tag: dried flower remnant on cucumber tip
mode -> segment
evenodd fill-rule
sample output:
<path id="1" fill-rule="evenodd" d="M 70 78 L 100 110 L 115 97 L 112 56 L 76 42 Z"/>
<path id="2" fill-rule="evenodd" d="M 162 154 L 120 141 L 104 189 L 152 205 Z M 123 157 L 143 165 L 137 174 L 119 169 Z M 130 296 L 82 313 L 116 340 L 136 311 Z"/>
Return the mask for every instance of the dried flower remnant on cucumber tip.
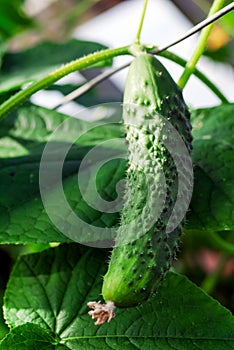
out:
<path id="1" fill-rule="evenodd" d="M 104 304 L 101 304 L 100 300 L 99 302 L 88 302 L 87 305 L 92 310 L 87 313 L 91 316 L 92 316 L 92 319 L 97 319 L 95 323 L 93 324 L 98 325 L 100 325 L 106 322 L 110 322 L 115 316 L 114 310 L 115 308 L 114 302 L 108 301 Z"/>

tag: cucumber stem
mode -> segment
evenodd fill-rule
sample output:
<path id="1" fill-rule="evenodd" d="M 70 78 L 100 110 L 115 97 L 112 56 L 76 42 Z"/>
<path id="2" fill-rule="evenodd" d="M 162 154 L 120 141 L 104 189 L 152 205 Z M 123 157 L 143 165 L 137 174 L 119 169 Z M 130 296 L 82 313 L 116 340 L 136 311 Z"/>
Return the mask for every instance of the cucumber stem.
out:
<path id="1" fill-rule="evenodd" d="M 86 56 L 70 62 L 62 66 L 45 77 L 31 84 L 27 87 L 14 95 L 0 105 L 0 120 L 7 114 L 19 105 L 24 102 L 35 93 L 40 90 L 46 88 L 63 77 L 67 75 L 72 72 L 81 70 L 90 67 L 98 62 L 118 56 L 123 55 L 129 54 L 129 46 L 125 46 L 119 48 L 102 50 L 95 53 L 90 54 Z"/>
<path id="2" fill-rule="evenodd" d="M 229 103 L 228 99 L 227 99 L 215 84 L 205 75 L 199 70 L 196 68 L 194 68 L 192 74 L 195 76 L 202 82 L 219 98 L 222 103 Z M 169 51 L 164 51 L 157 54 L 159 56 L 161 56 L 174 62 L 178 64 L 183 67 L 187 66 L 186 65 L 186 60 L 185 60 L 179 56 Z"/>
<path id="3" fill-rule="evenodd" d="M 144 20 L 147 6 L 148 4 L 148 0 L 144 0 L 143 9 L 141 15 L 140 21 L 138 29 L 134 43 L 136 44 L 140 44 L 140 37 L 141 33 Z"/>
<path id="4" fill-rule="evenodd" d="M 130 62 L 121 66 L 115 67 L 107 71 L 105 71 L 94 78 L 85 83 L 77 89 L 73 91 L 69 94 L 65 96 L 59 104 L 53 108 L 56 109 L 72 100 L 76 99 L 104 80 L 115 74 L 117 72 L 129 66 L 131 62 Z M 202 72 L 195 68 L 193 74 L 202 82 L 219 98 L 222 103 L 230 103 L 227 99 L 215 84 L 206 77 Z M 164 51 L 156 54 L 170 60 L 178 64 L 184 68 L 187 62 L 187 61 L 175 54 L 169 51 Z"/>
<path id="5" fill-rule="evenodd" d="M 203 53 L 206 46 L 207 41 L 211 31 L 214 25 L 214 23 L 212 23 L 201 31 L 200 37 L 199 37 L 197 45 L 193 54 L 187 63 L 184 71 L 178 81 L 178 85 L 179 85 L 181 89 L 183 89 L 187 83 L 190 77 L 193 73 L 197 63 Z M 208 17 L 212 15 L 218 11 L 223 5 L 224 4 L 224 0 L 214 0 L 209 12 Z"/>

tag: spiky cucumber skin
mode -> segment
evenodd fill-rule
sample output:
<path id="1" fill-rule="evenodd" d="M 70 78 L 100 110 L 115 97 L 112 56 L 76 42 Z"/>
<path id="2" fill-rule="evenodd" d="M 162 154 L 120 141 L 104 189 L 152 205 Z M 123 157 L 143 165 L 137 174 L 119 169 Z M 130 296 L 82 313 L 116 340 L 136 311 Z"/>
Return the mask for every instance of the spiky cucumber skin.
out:
<path id="1" fill-rule="evenodd" d="M 162 64 L 153 55 L 143 53 L 134 59 L 129 69 L 124 95 L 124 103 L 136 105 L 136 109 L 132 108 L 123 110 L 123 121 L 126 127 L 129 155 L 127 177 L 129 186 L 126 188 L 125 203 L 121 216 L 120 226 L 117 233 L 116 244 L 112 252 L 107 273 L 104 277 L 102 292 L 104 299 L 113 301 L 117 307 L 132 307 L 147 299 L 157 289 L 171 265 L 176 255 L 181 234 L 181 226 L 176 227 L 171 233 L 166 233 L 166 226 L 176 200 L 178 187 L 177 170 L 172 157 L 161 139 L 171 135 L 165 135 L 165 120 L 169 121 L 178 132 L 190 153 L 192 139 L 191 134 L 190 115 L 182 96 L 181 91 Z M 151 228 L 150 223 L 154 218 L 151 208 L 157 207 L 158 200 L 165 190 L 160 188 L 163 173 L 166 179 L 166 198 L 163 211 Z M 141 116 L 136 126 L 134 122 L 137 113 L 137 106 L 149 107 L 152 113 Z M 147 130 L 146 118 L 151 118 L 153 122 L 153 129 Z M 131 221 L 138 216 L 143 209 L 142 219 L 136 223 Z M 147 189 L 150 194 L 146 208 L 143 207 L 147 201 Z M 161 115 L 162 119 L 155 118 L 155 112 Z M 127 233 L 123 226 L 129 224 Z M 186 169 L 185 172 L 185 186 L 184 190 L 186 193 Z M 147 177 L 149 181 L 147 188 Z M 139 165 L 136 159 L 140 160 Z"/>

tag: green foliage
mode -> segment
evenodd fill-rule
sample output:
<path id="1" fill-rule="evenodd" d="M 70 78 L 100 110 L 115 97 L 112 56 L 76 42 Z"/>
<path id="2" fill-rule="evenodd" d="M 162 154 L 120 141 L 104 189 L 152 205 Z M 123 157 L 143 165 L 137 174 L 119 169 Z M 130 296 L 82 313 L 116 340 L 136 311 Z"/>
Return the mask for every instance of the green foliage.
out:
<path id="1" fill-rule="evenodd" d="M 0 304 L 1 308 L 0 315 L 0 339 L 4 338 L 4 337 L 8 332 L 9 330 L 5 323 L 5 321 L 3 317 L 2 307 L 3 305 L 3 297 L 4 291 L 2 287 L 0 290 Z"/>
<path id="2" fill-rule="evenodd" d="M 234 58 L 233 49 L 229 46 L 231 45 L 225 45 L 216 50 L 205 50 L 204 55 L 210 58 L 215 61 L 224 63 L 228 62 L 232 63 Z"/>
<path id="3" fill-rule="evenodd" d="M 193 151 L 192 156 L 194 164 L 194 176 L 195 180 L 192 200 L 188 214 L 188 218 L 186 228 L 190 229 L 211 231 L 234 230 L 234 213 L 233 209 L 234 203 L 234 163 L 233 140 L 234 121 L 233 119 L 234 107 L 233 103 L 212 108 L 193 111 L 192 116 L 194 142 L 193 143 Z"/>
<path id="4" fill-rule="evenodd" d="M 78 58 L 96 51 L 104 49 L 106 47 L 100 44 L 93 42 L 72 39 L 64 43 L 43 42 L 18 53 L 6 53 L 3 57 L 3 62 L 1 71 L 0 94 L 6 93 L 8 91 L 19 89 L 25 84 L 35 81 L 46 76 L 64 63 Z M 106 60 L 99 64 L 102 66 L 111 65 L 111 60 Z"/>
<path id="5" fill-rule="evenodd" d="M 43 149 L 53 130 L 61 124 L 60 131 L 53 140 L 62 149 L 64 143 L 72 143 L 78 132 L 83 133 L 90 128 L 90 123 L 65 116 L 55 111 L 33 106 L 26 108 L 19 109 L 17 113 L 6 119 L 1 124 L 1 156 L 0 160 L 1 168 L 0 172 L 1 180 L 0 186 L 1 226 L 0 232 L 1 242 L 12 243 L 61 242 L 65 242 L 69 239 L 61 234 L 51 222 L 47 215 L 40 197 L 39 184 L 39 168 Z M 86 218 L 90 223 L 94 222 L 99 226 L 115 224 L 118 214 L 101 213 L 89 207 L 83 198 L 76 184 L 79 165 L 84 156 L 92 147 L 109 138 L 121 136 L 121 129 L 114 124 L 101 127 L 93 128 L 75 143 L 65 160 L 63 168 L 64 189 L 70 204 L 75 212 L 82 217 L 87 213 Z M 99 176 L 100 180 L 97 184 L 99 190 L 108 194 L 112 199 L 114 186 L 125 169 L 124 163 L 120 161 L 115 164 L 114 171 L 118 176 L 113 179 L 113 171 L 107 167 L 103 167 Z M 92 182 L 92 163 L 86 170 L 86 178 Z M 54 202 L 56 206 L 56 184 L 52 184 L 51 189 L 51 195 L 55 197 Z M 62 214 L 66 217 L 66 213 Z"/>
<path id="6" fill-rule="evenodd" d="M 5 296 L 4 309 L 5 317 L 12 331 L 1 343 L 1 349 L 13 349 L 15 344 L 20 344 L 24 350 L 30 349 L 34 341 L 36 350 L 40 343 L 50 348 L 54 343 L 54 348 L 60 344 L 71 350 L 107 349 L 132 349 L 136 347 L 145 350 L 158 348 L 167 349 L 205 349 L 228 350 L 234 346 L 234 336 L 233 332 L 234 320 L 229 312 L 184 277 L 171 272 L 167 276 L 156 295 L 138 307 L 116 311 L 116 318 L 112 320 L 110 324 L 105 324 L 98 328 L 93 325 L 87 313 L 87 302 L 94 299 L 101 291 L 101 277 L 106 269 L 106 253 L 98 249 L 87 248 L 74 244 L 66 244 L 59 247 L 47 250 L 41 253 L 25 255 L 20 258 L 16 264 L 10 278 Z"/>
<path id="7" fill-rule="evenodd" d="M 28 323 L 23 325 L 15 328 L 8 334 L 0 344 L 2 350 L 32 350 L 30 349 L 36 350 L 47 349 L 45 350 L 63 349 L 63 347 L 59 345 L 58 348 L 54 343 L 54 338 L 51 333 L 40 327 L 34 324 Z"/>
<path id="8" fill-rule="evenodd" d="M 0 235 L 2 243 L 27 243 L 60 241 L 64 242 L 69 239 L 59 233 L 50 221 L 44 209 L 40 197 L 38 182 L 38 172 L 42 151 L 52 132 L 56 127 L 66 120 L 60 134 L 56 133 L 57 141 L 72 142 L 75 131 L 84 132 L 90 127 L 90 123 L 76 119 L 67 117 L 55 111 L 35 106 L 22 108 L 1 123 L 1 148 L 0 157 L 1 171 L 0 196 L 1 214 L 1 226 Z M 234 225 L 233 210 L 233 179 L 234 156 L 232 148 L 232 137 L 234 104 L 228 104 L 209 109 L 205 109 L 193 112 L 194 139 L 192 156 L 194 164 L 195 177 L 193 197 L 190 206 L 186 223 L 186 229 L 211 231 L 232 230 Z M 96 210 L 89 210 L 87 204 L 82 200 L 78 188 L 74 193 L 74 188 L 79 164 L 88 150 L 106 140 L 117 137 L 122 137 L 121 124 L 108 124 L 103 127 L 95 127 L 77 141 L 65 161 L 63 170 L 64 176 L 65 192 L 77 214 L 82 216 L 82 212 L 88 209 L 90 224 L 96 220 L 99 215 Z M 99 176 L 98 190 L 101 194 L 108 193 L 109 199 L 113 200 L 115 193 L 115 185 L 124 177 L 125 169 L 125 161 L 113 162 L 111 167 L 103 167 Z M 118 219 L 118 214 L 105 213 L 104 220 L 110 226 L 115 225 Z M 87 173 L 88 178 L 92 179 L 92 168 L 88 168 Z M 104 224 L 100 220 L 98 225 Z M 75 160 L 71 164 L 70 160 Z"/>
<path id="9" fill-rule="evenodd" d="M 10 0 L 12 1 L 5 0 L 1 0 L 0 3 L 0 38 L 5 39 L 7 39 L 24 30 L 28 28 L 32 27 L 33 23 L 31 19 L 26 15 L 22 8 L 23 2 L 25 1 L 21 0 Z"/>
<path id="10" fill-rule="evenodd" d="M 221 19 L 221 22 L 223 26 L 230 35 L 234 36 L 234 12 L 232 11 L 228 13 Z M 229 0 L 225 0 L 225 5 L 227 5 L 231 3 L 233 1 Z"/>

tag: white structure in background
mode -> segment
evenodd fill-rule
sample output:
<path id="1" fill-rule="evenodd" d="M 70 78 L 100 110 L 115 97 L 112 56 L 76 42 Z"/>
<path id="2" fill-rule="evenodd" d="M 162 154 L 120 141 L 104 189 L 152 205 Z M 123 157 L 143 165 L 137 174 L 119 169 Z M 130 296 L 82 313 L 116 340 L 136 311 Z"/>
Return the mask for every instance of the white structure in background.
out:
<path id="1" fill-rule="evenodd" d="M 133 41 L 137 31 L 143 4 L 143 0 L 129 0 L 119 4 L 80 26 L 74 32 L 74 37 L 85 40 L 96 41 L 105 44 L 110 47 L 118 47 L 127 45 Z M 192 25 L 170 0 L 149 0 L 142 32 L 141 39 L 143 43 L 159 45 L 166 44 L 172 41 L 192 27 Z M 197 66 L 204 73 L 215 83 L 230 101 L 234 101 L 234 72 L 231 66 L 215 63 L 203 56 Z M 194 108 L 214 106 L 220 103 L 219 99 L 201 82 L 196 77 L 191 77 L 184 91 L 184 95 L 186 102 Z M 31 98 L 33 102 L 51 109 L 59 103 L 64 95 L 56 91 L 47 91 L 45 96 L 45 91 L 40 91 Z M 186 59 L 189 59 L 196 45 L 198 35 L 194 35 L 169 50 Z M 160 58 L 171 74 L 176 82 L 183 71 L 181 67 L 166 59 Z M 71 115 L 77 114 L 83 108 L 73 101 L 59 108 L 60 111 Z M 127 72 L 127 68 L 111 77 L 112 81 L 123 91 Z M 62 82 L 71 82 L 73 80 L 81 82 L 85 79 L 78 73 L 74 73 L 64 78 Z M 114 66 L 118 66 L 125 62 L 129 62 L 129 56 L 124 56 L 115 58 Z M 26 3 L 31 4 L 36 1 L 40 4 L 40 8 L 56 0 L 44 0 L 40 2 L 36 0 L 27 0 Z"/>
<path id="2" fill-rule="evenodd" d="M 74 33 L 75 38 L 97 41 L 111 47 L 117 47 L 126 45 L 132 42 L 135 38 L 142 9 L 143 0 L 130 0 L 119 4 L 77 28 Z M 149 0 L 148 6 L 141 37 L 142 42 L 151 44 L 160 45 L 170 42 L 189 29 L 192 25 L 170 0 Z M 197 67 L 203 71 L 220 89 L 230 100 L 234 101 L 234 73 L 232 67 L 222 64 L 214 63 L 208 59 L 202 58 L 199 62 Z M 211 106 L 219 104 L 219 99 L 199 81 L 195 78 L 191 77 L 184 91 L 184 96 L 187 102 L 193 107 L 202 107 Z M 190 57 L 196 45 L 197 35 L 195 35 L 170 49 L 175 53 L 186 59 Z M 162 59 L 164 64 L 170 72 L 174 79 L 177 80 L 182 72 L 182 68 L 168 60 Z M 111 78 L 122 90 L 124 87 L 127 70 L 116 74 Z M 129 57 L 119 57 L 115 59 L 115 66 L 129 61 Z"/>

